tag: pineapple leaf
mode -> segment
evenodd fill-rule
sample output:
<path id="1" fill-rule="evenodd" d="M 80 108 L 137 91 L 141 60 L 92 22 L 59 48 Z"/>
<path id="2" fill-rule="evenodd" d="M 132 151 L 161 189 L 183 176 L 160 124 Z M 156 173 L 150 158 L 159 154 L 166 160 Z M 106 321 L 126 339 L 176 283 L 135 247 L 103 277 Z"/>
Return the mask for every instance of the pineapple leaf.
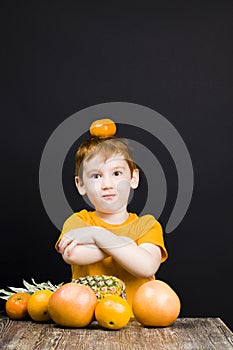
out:
<path id="1" fill-rule="evenodd" d="M 9 299 L 10 295 L 6 296 L 0 296 L 0 298 L 7 301 Z"/>
<path id="2" fill-rule="evenodd" d="M 34 279 L 35 278 L 31 278 L 31 279 L 33 283 L 36 287 L 38 289 L 44 289 L 44 286 L 47 284 L 43 282 L 44 283 L 36 283 Z"/>
<path id="3" fill-rule="evenodd" d="M 3 294 L 10 296 L 15 293 L 13 293 L 13 292 L 2 289 L 1 288 L 0 293 Z"/>
<path id="4" fill-rule="evenodd" d="M 2 295 L 0 295 L 0 298 L 4 300 L 8 300 L 9 297 L 15 293 L 2 289 L 0 290 L 0 294 L 4 294 Z"/>
<path id="5" fill-rule="evenodd" d="M 8 287 L 9 289 L 15 293 L 22 292 L 28 292 L 28 290 L 24 288 L 10 287 Z"/>
<path id="6" fill-rule="evenodd" d="M 38 289 L 42 290 L 47 289 L 51 289 L 51 285 L 53 287 L 52 283 L 50 286 L 48 282 L 36 283 L 34 279 L 32 278 L 33 283 L 34 283 L 37 288 Z"/>
<path id="7" fill-rule="evenodd" d="M 49 287 L 51 290 L 55 290 L 56 289 L 56 285 L 55 287 L 50 281 L 47 281 L 47 283 Z"/>
<path id="8" fill-rule="evenodd" d="M 3 289 L 1 289 L 0 292 L 1 293 L 8 295 L 12 295 L 14 293 Z"/>
<path id="9" fill-rule="evenodd" d="M 32 293 L 36 291 L 37 290 L 36 286 L 29 283 L 25 280 L 23 278 L 23 283 L 25 287 L 26 287 L 28 292 Z"/>

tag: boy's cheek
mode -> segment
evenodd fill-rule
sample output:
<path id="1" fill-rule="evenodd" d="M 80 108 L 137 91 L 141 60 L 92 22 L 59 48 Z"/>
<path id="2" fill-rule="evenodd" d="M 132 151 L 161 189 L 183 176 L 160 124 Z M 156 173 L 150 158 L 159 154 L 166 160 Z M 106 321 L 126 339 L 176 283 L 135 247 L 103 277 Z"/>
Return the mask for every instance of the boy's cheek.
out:
<path id="1" fill-rule="evenodd" d="M 123 192 L 130 189 L 130 181 L 128 180 L 124 180 L 126 179 L 122 180 L 117 184 L 117 191 L 119 192 Z"/>

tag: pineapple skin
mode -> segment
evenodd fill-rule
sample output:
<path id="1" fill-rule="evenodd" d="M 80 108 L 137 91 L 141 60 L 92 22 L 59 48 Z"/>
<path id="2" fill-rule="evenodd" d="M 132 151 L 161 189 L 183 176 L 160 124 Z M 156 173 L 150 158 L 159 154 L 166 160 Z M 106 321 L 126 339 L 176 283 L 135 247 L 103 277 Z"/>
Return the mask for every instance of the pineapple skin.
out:
<path id="1" fill-rule="evenodd" d="M 72 279 L 72 283 L 73 282 L 89 286 L 95 293 L 98 300 L 100 300 L 105 297 L 111 295 L 116 295 L 121 297 L 126 300 L 126 288 L 125 283 L 121 280 L 114 276 L 100 275 L 95 275 L 93 276 L 89 276 L 81 277 L 77 279 Z"/>

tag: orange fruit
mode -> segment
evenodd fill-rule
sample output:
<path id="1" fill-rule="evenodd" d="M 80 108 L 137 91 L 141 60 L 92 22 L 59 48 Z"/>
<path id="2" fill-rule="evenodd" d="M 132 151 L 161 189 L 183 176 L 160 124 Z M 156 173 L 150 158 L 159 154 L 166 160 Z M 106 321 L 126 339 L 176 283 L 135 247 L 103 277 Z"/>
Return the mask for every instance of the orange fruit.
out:
<path id="1" fill-rule="evenodd" d="M 53 293 L 52 291 L 48 290 L 38 290 L 33 293 L 29 299 L 28 304 L 28 312 L 31 318 L 35 321 L 40 322 L 47 321 L 51 320 L 51 318 L 48 311 L 48 304 L 49 300 Z"/>
<path id="2" fill-rule="evenodd" d="M 135 293 L 133 299 L 132 306 L 135 317 L 137 321 L 146 326 L 168 326 L 172 324 L 176 319 L 179 315 L 181 306 L 179 298 L 175 292 L 169 285 L 162 281 L 158 280 L 154 280 L 146 283 L 140 286 Z"/>
<path id="3" fill-rule="evenodd" d="M 90 133 L 92 136 L 101 137 L 110 137 L 115 135 L 116 131 L 116 126 L 114 122 L 110 119 L 100 119 L 102 120 L 97 120 L 92 123 L 90 127 Z"/>
<path id="4" fill-rule="evenodd" d="M 56 290 L 53 294 L 49 301 L 48 309 L 51 317 L 53 321 L 59 325 L 69 327 L 84 327 L 88 325 L 93 319 L 95 307 L 98 302 L 97 298 L 93 290 L 88 286 L 83 285 L 72 282 L 65 284 Z"/>
<path id="5" fill-rule="evenodd" d="M 9 318 L 17 320 L 22 319 L 24 319 L 28 317 L 28 301 L 30 297 L 30 294 L 23 292 L 19 292 L 10 296 L 6 302 L 5 306 L 6 312 Z"/>
<path id="6" fill-rule="evenodd" d="M 95 311 L 95 317 L 97 321 L 101 326 L 105 328 L 117 330 L 122 328 L 129 322 L 131 314 L 131 309 L 127 301 L 121 297 L 114 295 L 110 295 L 112 296 L 107 296 L 102 299 L 97 305 Z"/>

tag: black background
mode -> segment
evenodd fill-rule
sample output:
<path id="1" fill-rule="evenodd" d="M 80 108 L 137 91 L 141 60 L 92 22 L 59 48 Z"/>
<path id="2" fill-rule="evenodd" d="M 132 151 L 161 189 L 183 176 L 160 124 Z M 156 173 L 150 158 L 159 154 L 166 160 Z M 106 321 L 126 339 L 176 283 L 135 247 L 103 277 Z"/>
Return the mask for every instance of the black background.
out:
<path id="1" fill-rule="evenodd" d="M 21 1 L 16 4 L 4 1 L 1 6 L 1 72 L 1 166 L 1 289 L 8 285 L 22 286 L 22 277 L 29 281 L 32 276 L 39 282 L 49 280 L 56 283 L 70 279 L 70 269 L 56 252 L 53 247 L 59 233 L 46 214 L 40 197 L 38 175 L 41 155 L 48 138 L 58 125 L 75 112 L 99 103 L 118 101 L 135 103 L 154 109 L 168 119 L 178 131 L 187 145 L 193 163 L 195 184 L 192 201 L 186 216 L 173 233 L 164 235 L 170 258 L 160 268 L 157 277 L 169 283 L 180 296 L 182 303 L 181 316 L 217 316 L 222 318 L 229 327 L 233 327 L 232 290 L 230 285 L 233 270 L 232 247 L 232 116 L 233 109 L 232 86 L 232 67 L 233 57 L 232 42 L 233 26 L 232 16 L 233 6 L 231 1 L 179 2 L 155 1 L 151 2 L 71 1 L 51 1 L 47 4 L 33 1 Z M 155 140 L 148 138 L 148 148 L 157 147 L 154 151 L 163 166 L 168 182 L 168 203 L 159 221 L 165 226 L 174 203 L 177 189 L 177 175 L 169 155 Z M 73 155 L 71 149 L 64 166 L 64 189 L 77 210 L 82 204 L 78 196 L 73 195 Z M 137 131 L 132 129 L 126 133 L 136 135 Z"/>

